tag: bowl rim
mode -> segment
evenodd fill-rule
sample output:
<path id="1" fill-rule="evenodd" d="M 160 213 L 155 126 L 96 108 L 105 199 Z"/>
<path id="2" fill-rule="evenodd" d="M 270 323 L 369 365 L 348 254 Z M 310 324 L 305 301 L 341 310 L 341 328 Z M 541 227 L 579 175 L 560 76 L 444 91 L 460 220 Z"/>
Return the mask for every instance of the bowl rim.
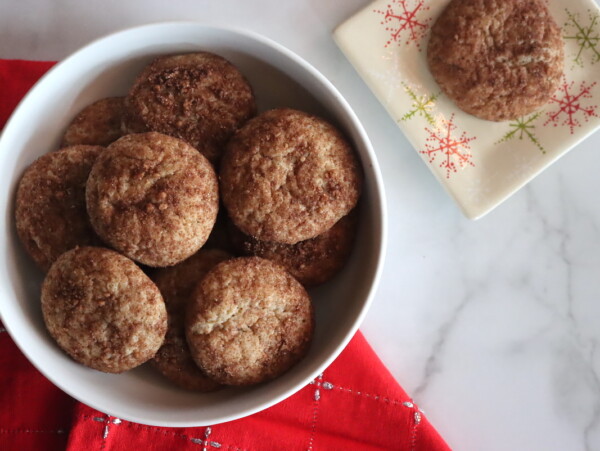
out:
<path id="1" fill-rule="evenodd" d="M 364 302 L 352 325 L 330 355 L 319 364 L 317 368 L 298 383 L 266 401 L 232 414 L 226 414 L 215 417 L 213 422 L 183 421 L 172 421 L 167 418 L 159 423 L 127 414 L 120 415 L 118 410 L 106 413 L 125 420 L 152 426 L 173 427 L 194 427 L 212 425 L 243 418 L 266 409 L 288 398 L 306 386 L 327 368 L 337 358 L 357 332 L 373 301 L 383 270 L 387 245 L 387 205 L 382 175 L 376 155 L 365 129 L 348 102 L 330 81 L 310 63 L 283 45 L 267 37 L 249 29 L 192 21 L 159 21 L 157 22 L 121 29 L 94 39 L 51 67 L 29 90 L 19 102 L 0 133 L 0 150 L 6 135 L 32 97 L 45 85 L 47 79 L 79 57 L 108 41 L 145 30 L 185 26 L 229 33 L 251 40 L 270 48 L 300 67 L 317 80 L 334 99 L 344 112 L 369 159 L 373 187 L 376 194 L 376 210 L 378 214 L 374 222 L 379 238 L 379 243 L 375 271 Z M 12 326 L 9 316 L 4 310 L 0 301 L 0 318 L 6 330 L 20 350 L 34 367 L 56 386 L 66 393 L 80 402 L 102 412 L 107 410 L 93 402 L 81 399 L 78 393 L 73 393 L 67 383 L 56 379 L 35 361 L 30 355 L 25 341 Z"/>

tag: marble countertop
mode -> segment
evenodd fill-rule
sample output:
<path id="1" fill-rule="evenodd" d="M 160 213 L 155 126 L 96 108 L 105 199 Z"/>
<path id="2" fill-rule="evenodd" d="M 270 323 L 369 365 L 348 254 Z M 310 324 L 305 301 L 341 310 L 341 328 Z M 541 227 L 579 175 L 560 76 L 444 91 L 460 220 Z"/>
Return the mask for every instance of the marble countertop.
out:
<path id="1" fill-rule="evenodd" d="M 367 0 L 324 1 L 320 0 L 267 1 L 145 0 L 83 2 L 75 0 L 0 0 L 0 58 L 59 60 L 96 37 L 134 25 L 167 20 L 189 20 L 248 28 L 274 39 L 308 60 L 335 84 L 354 109 L 367 130 L 377 154 L 385 182 L 389 214 L 389 245 L 384 272 L 375 301 L 361 329 L 398 381 L 416 401 L 452 448 L 459 450 L 508 450 L 579 451 L 600 449 L 600 205 L 599 196 L 600 132 L 585 141 L 489 215 L 476 222 L 465 219 L 334 43 L 330 35 L 334 27 L 368 4 Z"/>

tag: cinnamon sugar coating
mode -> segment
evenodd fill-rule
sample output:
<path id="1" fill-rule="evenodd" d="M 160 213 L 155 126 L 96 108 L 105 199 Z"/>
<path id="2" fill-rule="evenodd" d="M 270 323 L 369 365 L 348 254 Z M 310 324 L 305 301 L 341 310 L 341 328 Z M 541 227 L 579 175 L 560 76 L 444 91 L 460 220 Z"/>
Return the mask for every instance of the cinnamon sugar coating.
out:
<path id="1" fill-rule="evenodd" d="M 98 239 L 88 221 L 85 203 L 85 188 L 87 179 L 93 164 L 100 153 L 104 151 L 104 147 L 81 145 L 76 145 L 43 155 L 28 167 L 20 180 L 16 196 L 15 218 L 18 235 L 26 251 L 43 271 L 47 271 L 52 263 L 63 253 L 78 245 L 82 246 L 98 243 Z"/>
<path id="2" fill-rule="evenodd" d="M 250 385 L 273 379 L 286 371 L 305 355 L 311 342 L 314 326 L 314 315 L 311 301 L 303 286 L 278 264 L 256 257 L 230 259 L 217 265 L 200 282 L 188 307 L 186 318 L 186 336 L 194 360 L 211 378 L 224 384 L 237 385 Z"/>
<path id="3" fill-rule="evenodd" d="M 152 361 L 153 365 L 167 378 L 176 384 L 186 389 L 198 391 L 211 391 L 221 387 L 218 383 L 207 377 L 192 359 L 185 335 L 184 320 L 186 307 L 190 300 L 194 289 L 206 274 L 217 264 L 231 257 L 228 253 L 217 249 L 202 249 L 190 258 L 172 267 L 159 269 L 152 277 L 162 294 L 167 308 L 168 318 L 168 327 L 164 342 Z"/>
<path id="4" fill-rule="evenodd" d="M 208 158 L 211 162 L 216 163 L 226 142 L 236 130 L 240 126 L 256 113 L 256 106 L 252 89 L 245 78 L 237 68 L 223 57 L 207 52 L 200 52 L 187 54 L 159 57 L 144 69 L 135 81 L 126 99 L 125 129 L 130 133 L 156 131 L 185 140 Z"/>
<path id="5" fill-rule="evenodd" d="M 131 260 L 109 249 L 94 247 L 80 247 L 64 253 L 51 267 L 42 285 L 41 303 L 43 316 L 47 329 L 63 350 L 79 363 L 103 372 L 118 373 L 131 369 L 152 358 L 163 342 L 167 324 L 166 309 L 158 288 Z"/>
<path id="6" fill-rule="evenodd" d="M 229 230 L 233 243 L 243 254 L 261 257 L 282 264 L 299 282 L 308 287 L 317 285 L 327 282 L 344 266 L 352 250 L 356 233 L 357 219 L 356 209 L 344 217 L 330 229 L 314 238 L 299 242 L 293 245 L 258 240 L 245 234 L 231 224 Z"/>
<path id="7" fill-rule="evenodd" d="M 91 170 L 86 189 L 87 209 L 93 228 L 104 241 L 130 258 L 148 266 L 160 267 L 173 265 L 191 256 L 205 243 L 214 225 L 218 209 L 218 185 L 215 172 L 208 160 L 184 141 L 155 132 L 124 136 L 109 146 L 98 159 Z"/>
<path id="8" fill-rule="evenodd" d="M 234 135 L 229 142 L 221 163 L 220 186 L 223 202 L 232 220 L 243 232 L 260 240 L 292 244 L 315 237 L 329 229 L 355 206 L 358 200 L 362 183 L 362 173 L 359 162 L 351 146 L 338 130 L 326 121 L 306 113 L 290 109 L 277 109 L 265 112 L 250 121 Z"/>
<path id="9" fill-rule="evenodd" d="M 444 92 L 461 109 L 480 118 L 495 121 L 503 121 L 516 118 L 532 112 L 544 105 L 559 85 L 563 73 L 564 53 L 560 29 L 551 16 L 543 0 L 452 0 L 445 9 L 432 27 L 427 53 L 427 59 L 432 74 Z"/>
<path id="10" fill-rule="evenodd" d="M 79 113 L 69 125 L 63 137 L 63 146 L 77 145 L 82 144 L 107 146 L 123 135 L 122 126 L 122 120 L 124 104 L 124 97 L 112 97 L 102 99 L 95 102 L 85 108 Z"/>

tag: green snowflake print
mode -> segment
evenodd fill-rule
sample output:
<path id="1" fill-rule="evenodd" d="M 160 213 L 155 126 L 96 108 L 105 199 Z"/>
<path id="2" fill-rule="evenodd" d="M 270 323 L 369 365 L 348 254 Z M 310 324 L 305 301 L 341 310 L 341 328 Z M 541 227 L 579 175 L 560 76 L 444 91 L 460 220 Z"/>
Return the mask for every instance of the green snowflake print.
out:
<path id="1" fill-rule="evenodd" d="M 406 84 L 403 81 L 402 84 L 412 100 L 411 110 L 401 117 L 399 121 L 408 121 L 416 115 L 418 115 L 425 118 L 430 125 L 435 126 L 435 120 L 431 113 L 437 99 L 440 95 L 440 93 L 419 96 Z"/>
<path id="2" fill-rule="evenodd" d="M 546 151 L 539 141 L 534 132 L 535 127 L 532 123 L 539 118 L 542 113 L 538 112 L 528 117 L 523 117 L 516 119 L 516 121 L 509 124 L 510 129 L 496 144 L 508 141 L 514 138 L 522 140 L 526 137 L 530 141 L 545 155 Z"/>
<path id="3" fill-rule="evenodd" d="M 583 25 L 578 14 L 573 14 L 567 8 L 566 12 L 569 18 L 564 26 L 565 36 L 563 36 L 565 40 L 575 41 L 579 48 L 578 52 L 573 61 L 579 66 L 583 68 L 584 60 L 584 55 L 590 55 L 592 65 L 593 64 L 600 61 L 600 51 L 598 47 L 600 40 L 600 32 L 598 28 L 598 23 L 599 15 L 588 10 L 589 18 L 589 25 Z"/>

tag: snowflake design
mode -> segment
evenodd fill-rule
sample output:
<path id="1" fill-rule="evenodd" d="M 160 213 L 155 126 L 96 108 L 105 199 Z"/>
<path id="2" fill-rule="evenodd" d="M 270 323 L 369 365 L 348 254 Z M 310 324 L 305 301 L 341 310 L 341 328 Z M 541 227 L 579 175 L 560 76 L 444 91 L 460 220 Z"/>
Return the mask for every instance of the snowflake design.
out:
<path id="1" fill-rule="evenodd" d="M 121 419 L 115 417 L 111 418 L 110 416 L 105 417 L 107 418 L 99 417 L 94 417 L 92 418 L 94 421 L 104 423 L 105 425 L 103 429 L 102 437 L 103 439 L 103 443 L 102 448 L 104 447 L 104 443 L 109 435 L 110 429 L 110 425 L 118 425 L 122 423 Z"/>
<path id="2" fill-rule="evenodd" d="M 411 119 L 416 115 L 424 117 L 430 125 L 435 126 L 435 120 L 431 113 L 437 99 L 440 95 L 440 93 L 420 96 L 415 93 L 409 86 L 402 82 L 402 84 L 413 102 L 411 106 L 412 109 L 408 111 L 405 115 L 400 118 L 400 121 L 406 121 Z"/>
<path id="3" fill-rule="evenodd" d="M 582 25 L 579 20 L 579 15 L 575 15 L 567 9 L 566 12 L 569 18 L 564 27 L 565 32 L 570 34 L 562 37 L 567 40 L 575 41 L 579 48 L 579 50 L 574 60 L 577 65 L 583 66 L 583 56 L 584 52 L 591 53 L 591 60 L 592 64 L 600 61 L 600 51 L 597 46 L 600 42 L 600 33 L 597 27 L 599 15 L 595 14 L 588 10 L 590 22 L 589 25 Z"/>
<path id="4" fill-rule="evenodd" d="M 315 401 L 319 401 L 321 397 L 321 388 L 325 389 L 326 390 L 331 390 L 335 387 L 334 386 L 331 382 L 326 382 L 328 381 L 323 382 L 323 373 L 321 373 L 316 379 L 310 382 L 310 384 L 316 385 L 315 391 L 314 394 L 314 399 Z"/>
<path id="5" fill-rule="evenodd" d="M 570 129 L 570 133 L 574 134 L 574 128 L 582 125 L 578 116 L 580 112 L 586 122 L 592 117 L 599 117 L 596 111 L 597 105 L 586 106 L 582 105 L 582 99 L 592 99 L 591 91 L 597 83 L 595 82 L 588 84 L 585 81 L 581 82 L 579 91 L 574 95 L 573 90 L 574 82 L 568 83 L 564 80 L 562 85 L 558 92 L 550 99 L 550 103 L 555 103 L 559 106 L 558 110 L 547 113 L 548 118 L 544 125 L 551 123 L 555 126 L 562 125 L 568 125 Z M 559 124 L 559 120 L 564 117 L 563 123 Z"/>
<path id="6" fill-rule="evenodd" d="M 209 439 L 212 432 L 212 427 L 207 427 L 204 434 L 204 438 L 190 438 L 190 441 L 196 444 L 203 445 L 202 451 L 207 451 L 209 447 L 214 448 L 221 448 L 223 444 Z"/>
<path id="7" fill-rule="evenodd" d="M 522 140 L 526 137 L 530 141 L 537 146 L 542 153 L 546 153 L 546 151 L 537 138 L 534 131 L 535 127 L 533 123 L 541 116 L 542 112 L 538 112 L 530 116 L 518 118 L 515 122 L 509 124 L 510 129 L 497 143 L 505 142 L 515 138 Z"/>
<path id="8" fill-rule="evenodd" d="M 436 159 L 438 155 L 442 155 L 442 160 L 439 167 L 447 169 L 446 177 L 450 178 L 450 172 L 457 172 L 458 167 L 462 168 L 469 165 L 474 167 L 469 143 L 477 138 L 474 137 L 467 137 L 466 132 L 462 132 L 459 138 L 455 138 L 452 136 L 457 127 L 454 123 L 454 113 L 449 120 L 444 120 L 443 125 L 434 130 L 427 128 L 424 129 L 430 134 L 426 140 L 425 149 L 419 152 L 429 157 L 429 163 L 433 163 Z"/>
<path id="9" fill-rule="evenodd" d="M 384 17 L 380 23 L 385 26 L 385 30 L 390 32 L 390 36 L 384 47 L 387 47 L 394 42 L 400 43 L 402 39 L 401 35 L 404 31 L 408 32 L 406 37 L 405 44 L 408 45 L 413 41 L 420 52 L 420 40 L 424 37 L 431 19 L 420 20 L 416 17 L 419 12 L 423 12 L 429 10 L 429 6 L 424 6 L 424 0 L 419 0 L 413 8 L 408 7 L 409 0 L 392 0 L 392 3 L 388 4 L 385 11 L 374 9 L 373 12 L 380 14 Z"/>

